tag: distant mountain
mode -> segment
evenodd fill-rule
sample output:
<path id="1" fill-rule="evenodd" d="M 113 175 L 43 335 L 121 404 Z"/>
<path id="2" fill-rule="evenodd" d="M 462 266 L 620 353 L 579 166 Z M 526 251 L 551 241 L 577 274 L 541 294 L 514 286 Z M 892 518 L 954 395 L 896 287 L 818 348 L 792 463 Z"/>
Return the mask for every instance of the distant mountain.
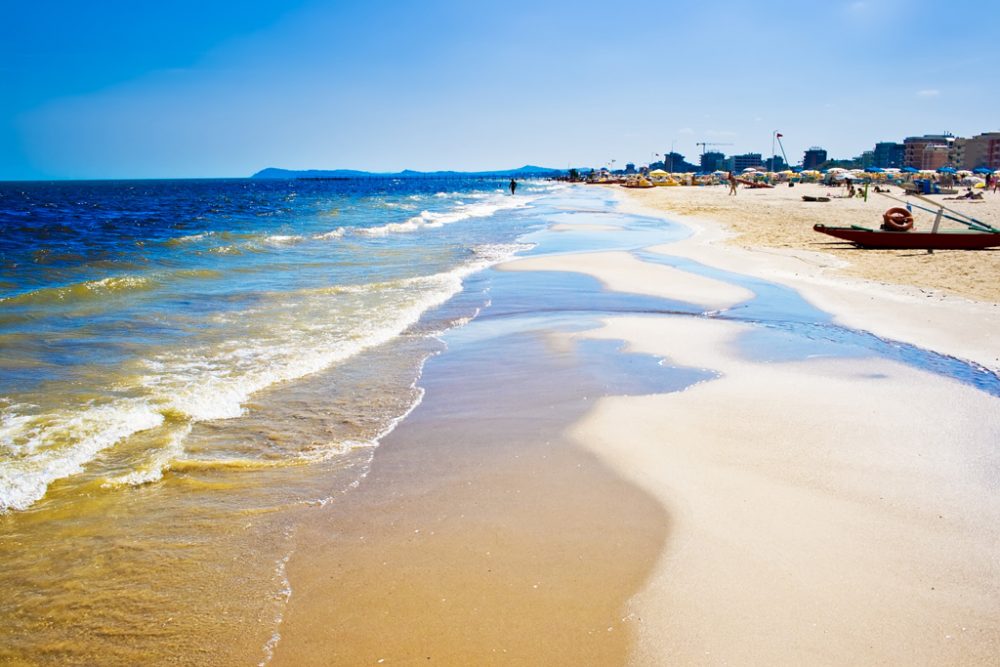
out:
<path id="1" fill-rule="evenodd" d="M 358 178 L 423 178 L 456 177 L 544 177 L 555 176 L 565 172 L 561 170 L 529 165 L 516 169 L 475 172 L 445 171 L 424 172 L 409 170 L 404 170 L 400 172 L 383 173 L 344 169 L 328 170 L 292 170 L 276 168 L 266 168 L 252 175 L 254 179 L 335 179 Z"/>

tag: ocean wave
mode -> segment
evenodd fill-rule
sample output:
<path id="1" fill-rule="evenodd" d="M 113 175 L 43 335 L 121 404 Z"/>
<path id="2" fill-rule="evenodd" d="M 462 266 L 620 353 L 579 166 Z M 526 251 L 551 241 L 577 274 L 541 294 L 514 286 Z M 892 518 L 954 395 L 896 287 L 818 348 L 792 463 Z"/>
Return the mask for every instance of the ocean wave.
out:
<path id="1" fill-rule="evenodd" d="M 243 415 L 243 405 L 251 395 L 267 387 L 309 375 L 397 337 L 418 320 L 423 312 L 444 302 L 460 290 L 463 271 L 456 270 L 381 289 L 371 285 L 355 290 L 356 298 L 348 305 L 328 301 L 331 297 L 347 294 L 348 290 L 325 295 L 318 290 L 299 293 L 297 297 L 281 296 L 286 303 L 297 303 L 298 308 L 330 309 L 332 323 L 324 327 L 282 323 L 280 315 L 269 315 L 271 337 L 252 340 L 243 338 L 227 340 L 206 349 L 185 350 L 160 357 L 155 371 L 144 377 L 142 383 L 147 390 L 163 399 L 165 409 L 195 421 L 232 418 Z M 338 309 L 350 313 L 338 322 L 335 316 Z"/>
<path id="2" fill-rule="evenodd" d="M 179 280 L 193 280 L 197 281 L 215 279 L 224 276 L 219 270 L 201 268 L 158 271 L 143 275 L 126 274 L 61 286 L 39 288 L 28 292 L 0 298 L 0 303 L 9 306 L 38 306 L 69 305 L 98 302 L 102 299 L 112 303 L 123 295 L 152 291 Z M 31 317 L 40 316 L 48 312 L 43 307 L 28 313 L 11 314 L 9 322 L 22 319 L 27 315 Z"/>
<path id="3" fill-rule="evenodd" d="M 64 302 L 70 303 L 78 301 L 102 298 L 124 292 L 149 289 L 156 287 L 156 281 L 150 277 L 126 274 L 61 286 L 43 288 L 6 297 L 0 298 L 0 303 L 11 305 L 43 305 Z"/>
<path id="4" fill-rule="evenodd" d="M 142 400 L 122 399 L 103 405 L 86 407 L 79 411 L 61 410 L 48 414 L 27 416 L 16 414 L 4 416 L 3 429 L 0 433 L 0 448 L 12 455 L 0 470 L 0 510 L 24 510 L 43 497 L 51 483 L 78 473 L 99 453 L 135 433 L 154 428 L 163 423 L 165 417 Z"/>
<path id="5" fill-rule="evenodd" d="M 163 242 L 165 246 L 179 246 L 198 242 L 216 235 L 217 232 L 209 231 L 173 238 Z"/>
<path id="6" fill-rule="evenodd" d="M 381 237 L 396 233 L 411 233 L 426 229 L 434 229 L 470 218 L 490 216 L 501 210 L 525 207 L 532 199 L 525 197 L 513 198 L 509 197 L 497 198 L 492 195 L 481 195 L 462 193 L 465 198 L 489 198 L 495 201 L 469 204 L 462 201 L 455 201 L 453 209 L 441 211 L 425 211 L 402 222 L 393 222 L 371 227 L 355 227 L 351 228 L 342 226 L 324 233 L 315 234 L 311 238 L 315 240 L 328 240 L 339 239 L 349 234 L 371 237 Z M 461 193 L 437 193 L 446 196 L 457 195 Z"/>
<path id="7" fill-rule="evenodd" d="M 342 238 L 347 230 L 343 227 L 339 227 L 335 229 L 328 232 L 313 235 L 313 240 L 328 240 L 333 239 Z"/>
<path id="8" fill-rule="evenodd" d="M 185 423 L 182 427 L 172 432 L 166 445 L 154 451 L 144 463 L 139 464 L 135 470 L 118 476 L 106 479 L 101 487 L 110 488 L 126 486 L 138 486 L 159 481 L 163 478 L 165 471 L 170 469 L 173 462 L 177 460 L 183 452 L 183 442 L 193 429 L 192 423 Z"/>
<path id="9" fill-rule="evenodd" d="M 458 203 L 452 210 L 436 212 L 426 210 L 415 216 L 403 222 L 388 223 L 380 226 L 354 229 L 353 232 L 365 236 L 385 236 L 392 233 L 407 233 L 414 232 L 424 229 L 433 229 L 471 218 L 490 216 L 501 210 L 525 207 L 530 203 L 531 199 L 527 198 L 518 198 L 506 197 L 500 200 L 472 204 Z"/>
<path id="10" fill-rule="evenodd" d="M 497 193 L 503 193 L 506 198 L 506 191 L 497 189 L 494 193 L 482 192 L 461 192 L 457 191 L 445 192 L 438 192 L 433 195 L 436 198 L 447 198 L 476 199 L 483 199 L 495 197 Z"/>
<path id="11" fill-rule="evenodd" d="M 224 246 L 217 246 L 206 251 L 207 252 L 212 254 L 227 255 L 237 255 L 242 254 L 242 250 L 238 247 L 234 245 L 226 245 Z"/>
<path id="12" fill-rule="evenodd" d="M 263 241 L 268 244 L 277 246 L 290 245 L 303 241 L 305 237 L 298 235 L 269 235 L 264 238 Z"/>
<path id="13" fill-rule="evenodd" d="M 183 443 L 193 424 L 202 421 L 238 417 L 253 394 L 273 385 L 308 376 L 407 333 L 429 309 L 438 307 L 460 291 L 466 276 L 497 263 L 530 246 L 523 244 L 487 244 L 474 247 L 467 261 L 451 270 L 396 280 L 304 290 L 274 295 L 255 305 L 259 313 L 242 319 L 251 324 L 266 320 L 269 326 L 248 329 L 252 334 L 197 347 L 162 352 L 142 363 L 138 375 L 116 381 L 117 390 L 129 392 L 131 397 L 40 413 L 29 405 L 0 405 L 0 454 L 6 463 L 0 468 L 0 509 L 25 510 L 44 496 L 52 482 L 78 474 L 101 453 L 136 434 L 163 426 L 168 419 L 188 425 L 174 431 L 167 443 L 135 463 L 130 471 L 105 479 L 106 487 L 136 486 L 161 480 L 165 471 L 224 466 L 252 468 L 306 463 L 343 454 L 346 448 L 374 446 L 372 442 L 331 442 L 305 449 L 276 460 L 218 459 L 199 461 L 184 455 Z M 304 311 L 316 312 L 317 317 L 301 317 Z"/>

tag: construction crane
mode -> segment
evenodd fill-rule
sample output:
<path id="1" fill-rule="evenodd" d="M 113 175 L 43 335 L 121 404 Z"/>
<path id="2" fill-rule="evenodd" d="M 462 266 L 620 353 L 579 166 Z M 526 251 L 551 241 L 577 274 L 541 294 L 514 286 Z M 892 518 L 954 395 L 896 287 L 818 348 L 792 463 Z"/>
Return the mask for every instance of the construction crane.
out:
<path id="1" fill-rule="evenodd" d="M 706 151 L 706 146 L 727 146 L 734 145 L 730 143 L 712 142 L 696 142 L 696 146 L 701 146 L 702 150 L 701 154 L 704 155 Z"/>

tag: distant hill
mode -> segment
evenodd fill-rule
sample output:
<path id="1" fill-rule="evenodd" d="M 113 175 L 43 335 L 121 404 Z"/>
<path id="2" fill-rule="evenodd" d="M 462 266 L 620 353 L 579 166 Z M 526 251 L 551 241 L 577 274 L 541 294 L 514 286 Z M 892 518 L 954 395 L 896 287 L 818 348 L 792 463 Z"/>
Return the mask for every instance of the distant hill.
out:
<path id="1" fill-rule="evenodd" d="M 252 175 L 254 179 L 335 179 L 358 178 L 431 178 L 454 177 L 548 177 L 563 174 L 563 170 L 528 165 L 515 169 L 476 172 L 444 171 L 424 172 L 409 170 L 404 170 L 400 172 L 384 173 L 344 169 L 328 170 L 292 170 L 276 168 L 266 168 Z"/>

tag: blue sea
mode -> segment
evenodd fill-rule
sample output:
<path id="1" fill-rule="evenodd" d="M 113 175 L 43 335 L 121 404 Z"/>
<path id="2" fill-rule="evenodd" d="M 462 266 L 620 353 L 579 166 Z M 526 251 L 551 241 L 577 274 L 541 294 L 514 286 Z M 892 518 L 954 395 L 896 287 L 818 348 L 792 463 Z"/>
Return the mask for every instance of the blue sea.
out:
<path id="1" fill-rule="evenodd" d="M 160 479 L 165 470 L 194 464 L 269 465 L 333 456 L 384 431 L 407 407 L 409 400 L 366 414 L 367 429 L 341 428 L 253 446 L 197 442 L 190 430 L 199 423 L 245 415 L 252 396 L 268 388 L 336 367 L 364 351 L 403 338 L 425 312 L 444 303 L 461 290 L 462 278 L 504 259 L 522 247 L 515 242 L 533 223 L 521 213 L 553 184 L 527 182 L 512 196 L 500 179 L 235 180 L 188 180 L 26 183 L 0 184 L 0 501 L 0 509 L 25 510 L 45 499 L 52 484 L 76 480 L 105 487 L 143 484 Z M 426 335 L 479 306 L 464 303 L 465 311 L 440 313 L 437 324 L 423 324 Z"/>

